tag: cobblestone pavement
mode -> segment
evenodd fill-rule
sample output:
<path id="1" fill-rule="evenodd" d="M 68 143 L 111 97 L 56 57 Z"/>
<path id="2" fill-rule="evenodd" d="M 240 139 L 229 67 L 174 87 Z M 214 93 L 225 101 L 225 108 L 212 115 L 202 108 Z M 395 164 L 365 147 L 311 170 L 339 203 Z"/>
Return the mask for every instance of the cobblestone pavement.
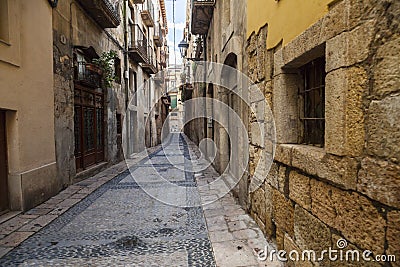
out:
<path id="1" fill-rule="evenodd" d="M 211 167 L 202 172 L 194 172 L 193 167 L 207 164 L 200 159 L 193 145 L 178 134 L 174 134 L 168 145 L 156 151 L 149 156 L 127 161 L 129 169 L 121 172 L 123 165 L 109 169 L 98 175 L 71 186 L 45 203 L 0 225 L 0 266 L 151 266 L 260 266 L 265 264 L 256 260 L 255 252 L 268 244 L 254 222 L 234 201 L 232 195 L 221 196 L 225 184 L 209 183 L 216 180 L 217 175 Z"/>

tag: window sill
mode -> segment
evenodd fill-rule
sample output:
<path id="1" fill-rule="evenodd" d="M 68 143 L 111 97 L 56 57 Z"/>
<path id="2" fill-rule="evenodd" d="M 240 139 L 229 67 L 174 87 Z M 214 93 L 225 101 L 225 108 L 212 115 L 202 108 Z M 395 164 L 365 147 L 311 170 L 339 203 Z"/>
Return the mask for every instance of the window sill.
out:
<path id="1" fill-rule="evenodd" d="M 337 185 L 346 189 L 355 189 L 357 177 L 357 160 L 349 157 L 341 157 L 330 154 L 323 148 L 306 145 L 292 144 L 277 144 L 274 160 L 294 168 L 296 168 L 312 176 L 316 176 L 323 180 L 327 180 Z"/>
<path id="2" fill-rule="evenodd" d="M 4 45 L 11 46 L 11 43 L 2 39 L 0 39 L 0 44 Z"/>

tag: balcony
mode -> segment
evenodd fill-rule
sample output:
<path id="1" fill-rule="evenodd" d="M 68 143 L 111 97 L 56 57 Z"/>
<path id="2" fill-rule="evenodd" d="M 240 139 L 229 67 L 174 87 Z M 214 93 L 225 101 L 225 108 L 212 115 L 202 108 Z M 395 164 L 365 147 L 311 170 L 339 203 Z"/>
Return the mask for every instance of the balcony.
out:
<path id="1" fill-rule="evenodd" d="M 93 64 L 84 62 L 77 62 L 75 63 L 74 74 L 74 79 L 75 83 L 77 83 L 90 87 L 94 88 L 98 88 L 101 87 L 101 76 L 102 72 L 100 68 L 97 66 Z"/>
<path id="2" fill-rule="evenodd" d="M 167 57 L 167 53 L 166 52 L 162 50 L 160 53 L 160 65 L 164 68 L 168 67 L 167 66 L 167 61 L 166 63 L 167 59 L 166 61 Z"/>
<path id="3" fill-rule="evenodd" d="M 192 9 L 191 30 L 192 34 L 198 34 L 203 35 L 207 33 L 209 28 L 209 25 L 213 15 L 214 6 L 215 4 L 215 0 L 192 0 Z"/>
<path id="4" fill-rule="evenodd" d="M 165 79 L 164 72 L 160 71 L 162 72 L 159 72 L 153 77 L 155 82 L 159 85 L 162 85 L 163 84 Z"/>
<path id="5" fill-rule="evenodd" d="M 144 34 L 140 28 L 139 25 L 136 24 L 131 27 L 129 51 L 129 56 L 135 61 L 139 63 L 143 63 L 147 61 L 148 60 L 147 51 L 148 47 L 148 43 L 146 38 Z"/>
<path id="6" fill-rule="evenodd" d="M 79 0 L 79 1 L 88 14 L 103 28 L 115 28 L 119 25 L 121 21 L 119 13 L 118 5 L 114 5 L 108 0 Z"/>
<path id="7" fill-rule="evenodd" d="M 131 5 L 133 6 L 135 4 L 143 4 L 144 2 L 144 0 L 130 0 Z"/>
<path id="8" fill-rule="evenodd" d="M 144 4 L 142 5 L 141 16 L 143 22 L 146 26 L 150 27 L 154 27 L 154 10 L 153 3 L 150 1 L 152 0 L 146 0 L 146 4 Z"/>
<path id="9" fill-rule="evenodd" d="M 154 31 L 154 37 L 153 35 L 154 42 L 157 47 L 161 47 L 163 42 L 163 36 L 161 27 L 159 23 L 158 22 L 155 26 Z"/>
<path id="10" fill-rule="evenodd" d="M 147 61 L 146 61 L 141 65 L 143 70 L 144 71 L 149 74 L 154 74 L 158 72 L 157 67 L 156 58 L 154 57 L 154 53 L 151 46 L 148 47 Z"/>

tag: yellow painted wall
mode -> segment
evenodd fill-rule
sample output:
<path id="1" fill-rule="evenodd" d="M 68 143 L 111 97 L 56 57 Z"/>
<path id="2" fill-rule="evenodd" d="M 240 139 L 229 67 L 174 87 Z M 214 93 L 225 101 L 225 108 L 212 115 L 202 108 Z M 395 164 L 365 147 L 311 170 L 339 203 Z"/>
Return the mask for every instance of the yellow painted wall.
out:
<path id="1" fill-rule="evenodd" d="M 247 37 L 249 37 L 253 31 L 257 33 L 260 28 L 268 23 L 267 48 L 269 49 L 274 47 L 282 40 L 284 45 L 291 41 L 302 32 L 321 18 L 328 12 L 328 4 L 334 1 L 334 0 L 260 0 L 247 0 L 247 9 L 248 13 L 247 18 Z"/>
<path id="2" fill-rule="evenodd" d="M 8 167 L 8 191 L 10 210 L 26 210 L 44 201 L 59 191 L 59 186 L 56 174 L 56 166 L 54 128 L 54 105 L 53 72 L 52 10 L 47 0 L 8 0 L 8 17 L 2 17 L 9 20 L 10 39 L 0 41 L 0 109 L 6 110 L 6 116 Z"/>
<path id="3" fill-rule="evenodd" d="M 17 5 L 11 12 L 19 12 L 18 16 L 11 19 L 17 19 L 18 28 L 12 28 L 12 33 L 18 35 L 18 41 L 10 40 L 10 45 L 4 46 L 15 49 L 17 53 L 11 59 L 7 57 L 7 50 L 0 46 L 0 51 L 5 52 L 0 58 L 0 108 L 15 111 L 18 134 L 18 138 L 15 142 L 19 148 L 18 163 L 10 165 L 10 172 L 24 172 L 55 161 L 54 142 L 54 103 L 53 80 L 52 11 L 47 1 L 41 0 L 26 1 L 22 0 L 9 1 Z M 16 136 L 9 136 L 8 139 L 12 140 Z"/>

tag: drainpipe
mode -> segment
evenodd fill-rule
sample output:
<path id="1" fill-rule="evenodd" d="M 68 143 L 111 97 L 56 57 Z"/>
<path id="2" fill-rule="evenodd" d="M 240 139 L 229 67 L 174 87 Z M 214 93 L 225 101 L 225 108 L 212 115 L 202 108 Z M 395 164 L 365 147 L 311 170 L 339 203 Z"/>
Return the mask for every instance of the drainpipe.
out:
<path id="1" fill-rule="evenodd" d="M 125 122 L 126 132 L 125 131 L 126 149 L 125 156 L 128 157 L 131 151 L 130 152 L 129 146 L 131 139 L 130 141 L 129 130 L 129 121 L 133 118 L 127 119 L 129 117 L 128 113 L 129 95 L 129 59 L 128 50 L 129 46 L 128 41 L 128 32 L 129 34 L 127 22 L 128 19 L 127 14 L 128 4 L 128 0 L 124 1 L 123 15 L 123 19 L 124 39 L 124 75 L 125 97 L 125 119 L 124 117 Z"/>
<path id="2" fill-rule="evenodd" d="M 207 85 L 206 81 L 208 72 L 207 67 L 207 43 L 207 38 L 208 34 L 207 33 L 203 35 L 203 46 L 204 64 L 204 89 L 203 94 L 204 100 L 207 96 L 206 92 L 207 90 Z M 207 121 L 208 119 L 207 114 L 208 116 L 207 111 L 206 100 L 203 101 L 205 101 L 204 106 L 204 119 L 203 128 L 204 126 L 203 138 L 208 138 L 208 137 L 207 131 L 208 133 Z"/>

